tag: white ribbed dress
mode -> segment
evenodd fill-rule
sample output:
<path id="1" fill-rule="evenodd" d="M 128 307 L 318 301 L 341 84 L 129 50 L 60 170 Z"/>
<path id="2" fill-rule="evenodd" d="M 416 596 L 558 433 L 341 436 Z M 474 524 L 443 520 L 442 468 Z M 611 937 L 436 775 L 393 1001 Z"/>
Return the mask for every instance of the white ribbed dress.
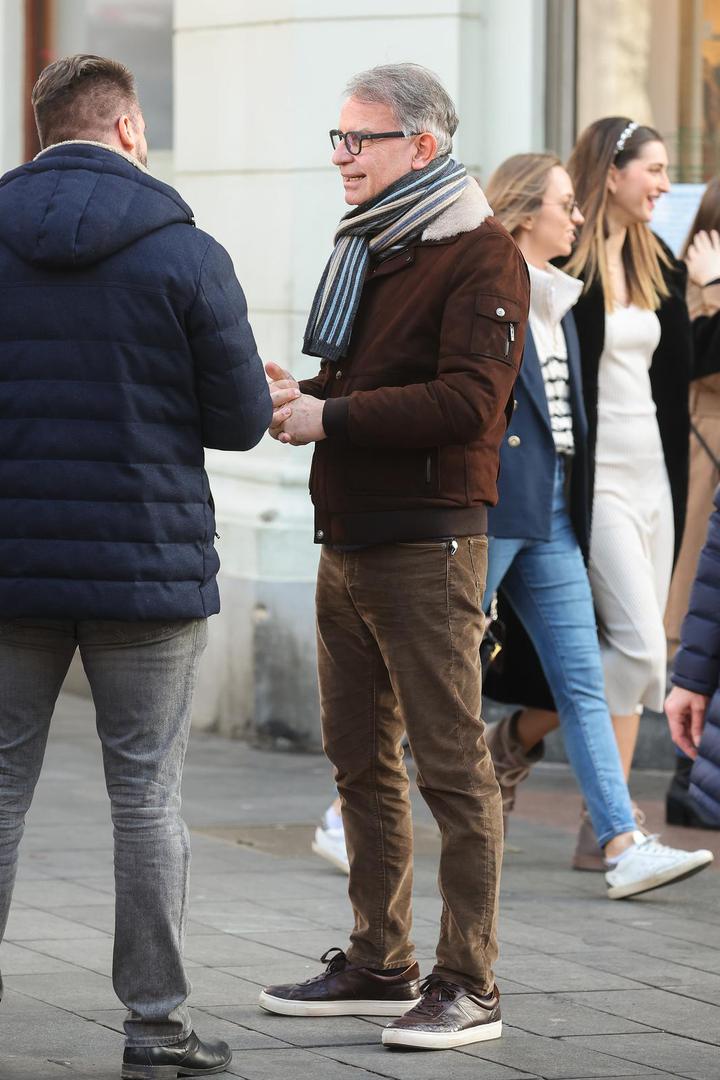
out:
<path id="1" fill-rule="evenodd" d="M 629 715 L 644 706 L 661 711 L 665 694 L 666 672 L 666 644 L 663 621 L 671 577 L 674 541 L 673 507 L 648 371 L 660 337 L 660 326 L 656 313 L 630 304 L 606 315 L 604 348 L 599 367 L 597 446 L 589 573 L 598 619 L 608 705 L 613 715 Z"/>

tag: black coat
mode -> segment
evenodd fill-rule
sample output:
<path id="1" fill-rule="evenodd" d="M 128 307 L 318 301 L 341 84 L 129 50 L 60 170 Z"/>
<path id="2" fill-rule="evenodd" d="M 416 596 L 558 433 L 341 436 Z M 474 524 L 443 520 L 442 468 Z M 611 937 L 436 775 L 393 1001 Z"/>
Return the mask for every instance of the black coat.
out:
<path id="1" fill-rule="evenodd" d="M 674 260 L 664 275 L 670 294 L 658 311 L 662 336 L 652 359 L 650 378 L 673 503 L 675 530 L 675 558 L 679 550 L 684 525 L 688 482 L 689 424 L 688 397 L 692 366 L 693 346 L 691 327 L 685 298 L 686 286 L 686 266 Z M 505 625 L 506 635 L 501 664 L 486 675 L 485 693 L 494 700 L 554 710 L 554 702 L 534 649 L 524 629 L 503 597 L 501 588 L 498 601 L 499 616 Z M 596 283 L 583 294 L 573 309 L 580 347 L 584 402 L 588 425 L 586 456 L 588 463 L 588 511 L 591 517 L 594 486 L 597 427 L 599 362 L 604 348 L 605 320 L 604 296 L 600 284 Z"/>
<path id="2" fill-rule="evenodd" d="M 675 558 L 678 553 L 684 528 L 688 483 L 689 429 L 688 394 L 692 368 L 693 348 L 692 331 L 685 297 L 687 276 L 685 265 L 674 260 L 664 275 L 670 294 L 657 311 L 661 329 L 660 341 L 652 359 L 650 380 L 673 502 L 675 534 Z M 599 362 L 604 348 L 605 318 L 604 296 L 600 284 L 597 280 L 591 288 L 582 294 L 573 310 L 580 346 L 584 400 L 588 423 L 589 493 L 591 507 L 593 501 L 597 423 Z"/>
<path id="3" fill-rule="evenodd" d="M 111 150 L 86 143 L 57 146 L 0 179 L 0 619 L 43 617 L 62 619 L 181 619 L 207 616 L 219 610 L 213 509 L 202 446 L 240 450 L 257 444 L 271 417 L 271 402 L 240 289 L 227 252 L 194 226 L 191 210 L 176 192 Z"/>

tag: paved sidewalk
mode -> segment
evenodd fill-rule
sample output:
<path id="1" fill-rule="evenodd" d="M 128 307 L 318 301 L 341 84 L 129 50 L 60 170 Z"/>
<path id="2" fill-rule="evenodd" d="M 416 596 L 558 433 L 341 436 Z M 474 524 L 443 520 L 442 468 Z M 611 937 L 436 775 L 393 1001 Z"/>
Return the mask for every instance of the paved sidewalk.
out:
<path id="1" fill-rule="evenodd" d="M 349 919 L 345 878 L 308 852 L 314 821 L 332 795 L 329 770 L 321 757 L 265 753 L 211 735 L 194 739 L 186 769 L 185 816 L 194 833 L 193 896 L 187 948 L 195 1023 L 201 1034 L 223 1036 L 235 1051 L 231 1072 L 248 1080 L 353 1080 L 382 1077 L 412 1080 L 512 1080 L 516 1078 L 682 1077 L 710 1080 L 720 1077 L 720 875 L 715 870 L 637 901 L 611 903 L 604 898 L 602 879 L 567 869 L 579 801 L 564 766 L 538 768 L 521 797 L 511 830 L 504 874 L 499 982 L 503 993 L 504 1038 L 492 1043 L 444 1053 L 392 1053 L 380 1047 L 379 1021 L 350 1018 L 307 1020 L 270 1016 L 254 1005 L 262 982 L 302 978 L 321 970 L 316 958 L 329 946 L 345 944 Z M 91 708 L 85 700 L 64 695 L 57 712 L 43 774 L 24 841 L 16 901 L 0 956 L 7 995 L 0 1008 L 0 1080 L 69 1080 L 73 1077 L 118 1078 L 123 1012 L 109 980 L 113 919 L 111 833 Z M 439 909 L 435 885 L 437 842 L 427 811 L 418 804 L 415 938 L 423 970 L 430 969 Z M 665 778 L 646 774 L 636 785 L 654 825 Z M 681 831 L 685 843 L 718 847 L 718 836 Z"/>

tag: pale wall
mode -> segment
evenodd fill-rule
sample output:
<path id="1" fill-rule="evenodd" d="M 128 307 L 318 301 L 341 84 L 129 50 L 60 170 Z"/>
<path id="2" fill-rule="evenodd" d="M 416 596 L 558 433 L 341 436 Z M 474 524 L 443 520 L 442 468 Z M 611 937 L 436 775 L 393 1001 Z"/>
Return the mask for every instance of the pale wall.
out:
<path id="1" fill-rule="evenodd" d="M 21 97 L 23 90 L 23 0 L 3 0 L 0 4 L 0 70 L 2 74 L 0 81 L 0 175 L 22 163 L 22 112 Z"/>

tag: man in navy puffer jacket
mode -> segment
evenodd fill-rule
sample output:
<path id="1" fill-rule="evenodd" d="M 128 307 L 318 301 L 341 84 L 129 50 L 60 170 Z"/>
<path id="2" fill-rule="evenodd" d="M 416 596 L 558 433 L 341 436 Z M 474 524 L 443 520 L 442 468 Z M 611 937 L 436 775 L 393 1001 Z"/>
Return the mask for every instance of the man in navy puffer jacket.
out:
<path id="1" fill-rule="evenodd" d="M 710 828 L 720 828 L 720 487 L 714 499 L 715 509 L 710 519 L 706 542 L 701 554 L 690 597 L 690 606 L 681 629 L 681 646 L 674 660 L 672 680 L 675 685 L 665 704 L 673 741 L 693 761 L 687 798 L 692 814 L 692 824 Z"/>
<path id="2" fill-rule="evenodd" d="M 201 1043 L 192 1031 L 185 1001 L 190 990 L 182 960 L 189 858 L 188 833 L 179 815 L 181 773 L 197 665 L 206 640 L 206 618 L 219 610 L 213 510 L 202 447 L 246 451 L 258 442 L 272 418 L 269 392 L 230 257 L 212 238 L 195 228 L 191 210 L 176 192 L 147 173 L 144 124 L 131 73 L 120 64 L 94 56 L 74 56 L 46 67 L 32 92 L 42 151 L 34 161 L 3 176 L 0 187 L 0 941 L 7 921 L 20 837 L 38 775 L 53 707 L 74 652 L 79 647 L 95 702 L 115 834 L 116 902 L 115 990 L 128 1009 L 123 1077 L 218 1071 L 231 1059 L 225 1043 Z"/>

